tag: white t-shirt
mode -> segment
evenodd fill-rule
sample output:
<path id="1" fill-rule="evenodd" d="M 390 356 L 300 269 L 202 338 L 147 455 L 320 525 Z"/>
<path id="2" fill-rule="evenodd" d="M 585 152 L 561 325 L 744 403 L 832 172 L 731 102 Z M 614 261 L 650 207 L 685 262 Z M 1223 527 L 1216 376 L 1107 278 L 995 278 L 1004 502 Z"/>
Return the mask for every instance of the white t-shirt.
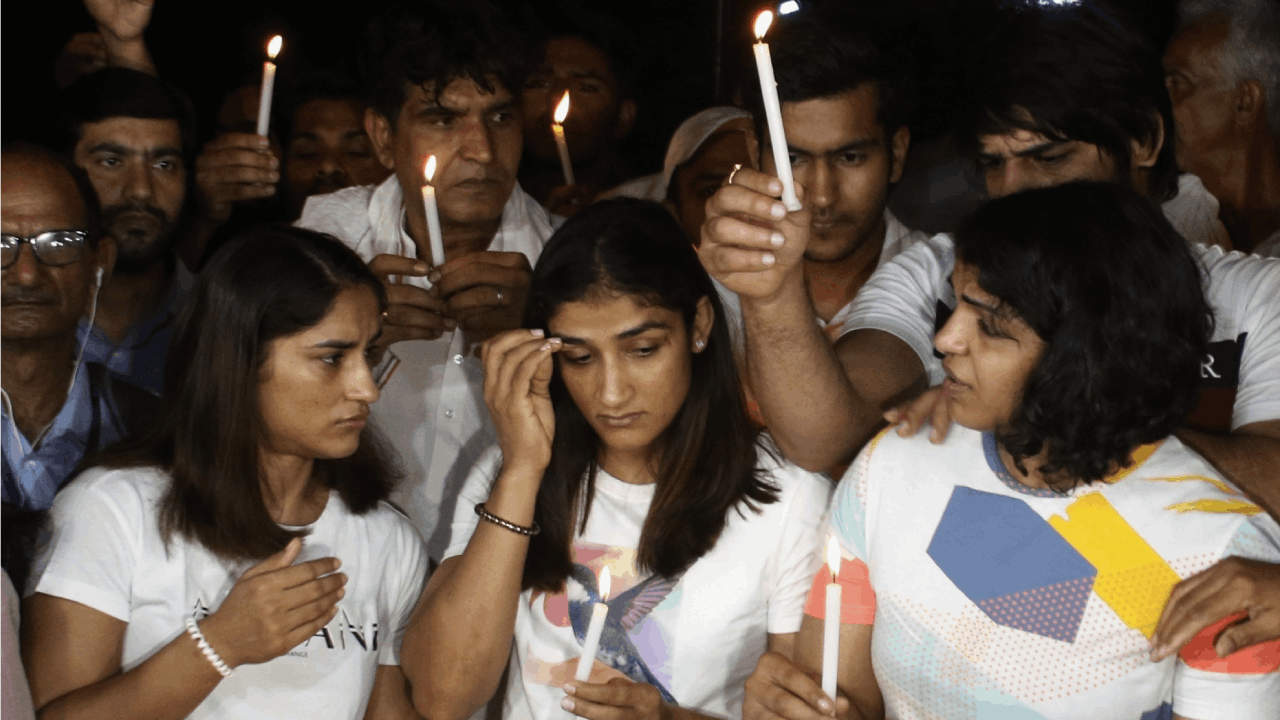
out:
<path id="1" fill-rule="evenodd" d="M 342 560 L 341 570 L 348 578 L 337 616 L 316 634 L 284 655 L 262 664 L 238 666 L 192 713 L 189 718 L 362 718 L 379 665 L 398 665 L 400 641 L 425 579 L 426 561 L 422 540 L 407 519 L 385 503 L 362 515 L 353 515 L 335 490 L 306 538 L 298 562 L 333 556 Z M 216 611 L 241 575 L 257 562 L 224 560 L 182 536 L 175 535 L 167 550 L 158 528 L 158 506 L 170 481 L 168 475 L 156 469 L 103 470 L 95 467 L 60 491 L 51 509 L 52 537 L 39 549 L 30 587 L 36 592 L 74 601 L 127 623 L 123 645 L 122 671 L 131 670 L 177 637 L 184 635 L 187 617 L 202 618 Z"/>
<path id="2" fill-rule="evenodd" d="M 1220 202 L 1206 189 L 1198 176 L 1188 173 L 1181 173 L 1178 178 L 1178 193 L 1174 198 L 1162 204 L 1161 208 L 1166 217 L 1178 232 L 1190 242 L 1227 248 L 1231 246 L 1230 239 L 1225 227 L 1219 219 Z"/>
<path id="3" fill-rule="evenodd" d="M 453 331 L 435 340 L 415 340 L 398 343 L 388 352 L 384 364 L 398 360 L 379 381 L 384 382 L 381 401 L 372 406 L 372 417 L 399 455 L 406 476 L 391 499 L 407 513 L 426 539 L 430 556 L 439 560 L 448 540 L 445 526 L 436 527 L 440 517 L 451 518 L 457 491 L 483 450 L 497 442 L 483 399 L 483 366 L 474 352 L 478 347 L 468 333 Z M 367 262 L 382 253 L 418 258 L 417 245 L 406 232 L 402 190 L 394 173 L 379 186 L 357 186 L 309 199 L 296 225 L 333 235 L 353 249 Z M 545 210 L 517 186 L 504 207 L 501 225 L 487 250 L 524 253 L 532 267 L 554 228 Z M 403 277 L 402 282 L 429 290 L 431 283 L 424 277 Z"/>
<path id="4" fill-rule="evenodd" d="M 1226 431 L 1256 422 L 1280 418 L 1280 261 L 1194 244 L 1191 248 L 1207 271 L 1205 293 L 1216 318 L 1209 358 L 1202 364 L 1202 407 L 1193 415 L 1198 426 Z M 944 378 L 941 361 L 934 352 L 933 338 L 957 305 L 950 278 L 956 257 L 951 236 L 938 235 L 911 248 L 878 270 L 860 291 L 844 327 L 845 334 L 864 328 L 883 330 L 903 340 L 916 352 L 926 369 L 931 386 L 940 384 Z"/>
<path id="5" fill-rule="evenodd" d="M 504 707 L 504 718 L 541 719 L 562 717 L 560 683 L 572 679 L 582 649 L 591 603 L 597 600 L 596 579 L 606 565 L 612 576 L 610 618 L 608 622 L 592 672 L 592 683 L 623 676 L 658 687 L 667 701 L 717 717 L 741 717 L 744 684 L 767 645 L 767 635 L 798 632 L 806 596 L 819 563 L 817 555 L 822 520 L 832 487 L 825 478 L 768 458 L 762 450 L 760 465 L 780 490 L 778 502 L 761 506 L 759 515 L 740 505 L 742 512 L 732 511 L 716 545 L 674 581 L 637 571 L 636 550 L 656 485 L 631 485 L 598 470 L 594 498 L 585 532 L 574 538 L 575 576 L 567 582 L 569 595 L 524 591 L 520 597 Z M 463 554 L 477 524 L 474 505 L 486 500 L 500 466 L 501 454 L 495 447 L 477 466 L 461 492 L 447 558 Z"/>
<path id="6" fill-rule="evenodd" d="M 890 719 L 983 718 L 1126 720 L 1170 717 L 1172 712 L 1201 720 L 1273 720 L 1280 705 L 1280 643 L 1269 643 L 1257 657 L 1248 649 L 1221 660 L 1184 650 L 1181 657 L 1151 663 L 1149 640 L 1174 584 L 1230 555 L 1280 563 L 1280 526 L 1223 479 L 1207 462 L 1172 437 L 1134 453 L 1138 464 L 1102 482 L 1061 494 L 1025 487 L 1004 471 L 992 436 L 955 426 L 942 445 L 885 432 L 869 444 L 850 468 L 832 500 L 831 527 L 845 555 L 867 564 L 876 607 L 871 651 L 874 670 Z"/>

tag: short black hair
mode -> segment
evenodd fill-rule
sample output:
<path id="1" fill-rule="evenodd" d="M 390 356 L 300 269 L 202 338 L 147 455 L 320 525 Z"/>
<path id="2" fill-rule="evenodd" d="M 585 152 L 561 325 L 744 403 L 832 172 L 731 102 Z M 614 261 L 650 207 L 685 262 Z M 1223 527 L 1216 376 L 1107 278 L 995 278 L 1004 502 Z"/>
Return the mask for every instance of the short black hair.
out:
<path id="1" fill-rule="evenodd" d="M 83 125 L 117 117 L 176 120 L 179 124 L 183 158 L 188 161 L 193 160 L 197 141 L 195 111 L 190 99 L 176 86 L 146 73 L 126 68 L 108 68 L 81 78 L 68 87 L 63 93 L 61 124 L 67 151 L 71 153 L 83 134 Z"/>
<path id="2" fill-rule="evenodd" d="M 91 183 L 85 170 L 75 164 L 68 156 L 38 144 L 22 141 L 5 141 L 0 147 L 0 155 L 29 155 L 46 159 L 61 166 L 70 174 L 76 185 L 84 210 L 86 223 L 87 243 L 91 249 L 96 250 L 101 234 L 101 208 L 98 196 Z"/>
<path id="3" fill-rule="evenodd" d="M 1163 134 L 1163 144 L 1151 172 L 1149 196 L 1162 203 L 1176 196 L 1178 171 L 1174 154 L 1174 121 L 1159 53 L 1141 36 L 1098 8 L 1079 6 L 1047 7 L 1031 5 L 1011 10 L 986 41 L 971 49 L 956 124 L 956 138 L 959 149 L 975 157 L 980 149 L 978 137 L 1026 130 L 1054 140 L 1077 140 L 1096 145 L 1114 161 L 1121 181 L 1129 183 L 1132 142 L 1153 143 Z"/>
<path id="4" fill-rule="evenodd" d="M 287 148 L 292 137 L 296 112 L 308 102 L 319 99 L 350 100 L 365 104 L 364 90 L 355 74 L 339 68 L 306 67 L 289 76 L 279 89 L 280 124 L 282 145 Z"/>
<path id="5" fill-rule="evenodd" d="M 1115 183 L 1077 182 L 1012 194 L 985 204 L 960 223 L 955 234 L 956 260 L 977 268 L 979 286 L 1032 328 L 1047 346 L 1029 375 L 1018 409 L 1006 427 L 996 430 L 996 437 L 1017 462 L 1046 450 L 1047 462 L 1043 470 L 1052 487 L 1065 492 L 1075 481 L 1094 482 L 1130 464 L 1130 453 L 1139 445 L 1160 441 L 1179 427 L 1198 401 L 1199 369 L 1212 332 L 1213 316 L 1203 291 L 1203 269 L 1186 242 L 1155 205 L 1132 189 Z"/>
<path id="6" fill-rule="evenodd" d="M 527 69 L 528 53 L 524 36 L 505 14 L 487 0 L 416 0 L 395 5 L 376 16 L 367 26 L 360 58 L 360 66 L 370 105 L 394 126 L 405 99 L 405 84 L 422 85 L 433 82 L 437 92 L 456 79 L 466 76 L 487 91 L 495 91 L 491 77 L 513 94 L 519 94 Z"/>
<path id="7" fill-rule="evenodd" d="M 825 8 L 810 8 L 775 18 L 766 40 L 769 44 L 780 103 L 792 103 L 834 96 L 872 82 L 877 88 L 876 120 L 884 129 L 887 143 L 899 128 L 909 124 L 915 110 L 918 93 L 910 56 L 897 51 L 881 39 L 879 24 L 870 19 Z M 763 102 L 753 60 L 748 60 L 743 75 L 743 100 L 753 115 L 757 136 L 764 143 L 766 124 Z"/>
<path id="8" fill-rule="evenodd" d="M 545 60 L 545 45 L 551 39 L 572 37 L 578 38 L 600 51 L 607 59 L 609 68 L 617 83 L 617 100 L 621 101 L 634 98 L 639 77 L 640 49 L 632 39 L 632 33 L 617 17 L 581 0 L 562 0 L 530 17 L 531 24 L 536 25 L 538 54 L 534 61 L 539 62 Z"/>

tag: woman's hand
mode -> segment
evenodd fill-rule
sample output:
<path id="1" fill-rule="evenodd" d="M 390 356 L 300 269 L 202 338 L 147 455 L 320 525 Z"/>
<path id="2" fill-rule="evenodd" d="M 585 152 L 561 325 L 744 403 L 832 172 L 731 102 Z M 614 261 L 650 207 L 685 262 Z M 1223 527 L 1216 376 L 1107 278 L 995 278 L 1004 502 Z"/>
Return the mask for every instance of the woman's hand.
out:
<path id="1" fill-rule="evenodd" d="M 302 540 L 295 538 L 282 550 L 247 571 L 234 586 L 217 611 L 201 622 L 200 627 L 210 645 L 229 666 L 262 663 L 283 655 L 319 631 L 337 614 L 336 604 L 344 595 L 345 575 L 334 573 L 340 565 L 339 559 L 330 557 L 292 565 L 302 548 Z"/>
<path id="2" fill-rule="evenodd" d="M 633 682 L 622 678 L 615 678 L 604 684 L 580 682 L 566 683 L 563 687 L 567 696 L 562 702 L 562 707 L 576 715 L 594 720 L 675 720 L 674 709 L 664 703 L 658 690 L 651 685 Z"/>
<path id="3" fill-rule="evenodd" d="M 495 426 L 506 467 L 521 467 L 541 473 L 549 463 L 555 428 L 554 413 L 549 393 L 549 385 L 552 375 L 552 354 L 562 346 L 558 338 L 545 339 L 542 330 L 517 329 L 503 333 L 484 343 L 482 354 L 485 367 L 484 391 L 487 408 Z"/>

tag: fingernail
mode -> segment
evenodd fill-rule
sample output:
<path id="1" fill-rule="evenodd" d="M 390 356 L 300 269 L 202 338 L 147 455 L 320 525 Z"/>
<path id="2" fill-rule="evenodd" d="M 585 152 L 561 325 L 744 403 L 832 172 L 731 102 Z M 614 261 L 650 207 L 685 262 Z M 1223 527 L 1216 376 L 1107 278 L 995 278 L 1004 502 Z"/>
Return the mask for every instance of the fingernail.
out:
<path id="1" fill-rule="evenodd" d="M 901 422 L 897 428 L 897 432 L 900 437 L 908 437 L 909 425 L 906 421 Z"/>
<path id="2" fill-rule="evenodd" d="M 558 337 L 553 337 L 548 340 L 548 342 L 550 345 L 558 347 L 563 343 L 562 339 Z"/>
<path id="3" fill-rule="evenodd" d="M 429 271 L 429 266 L 424 262 L 419 262 L 414 265 L 414 272 L 420 274 L 425 274 Z"/>
<path id="4" fill-rule="evenodd" d="M 576 692 L 576 686 L 571 683 L 567 683 L 562 686 L 562 688 L 567 695 L 574 695 Z"/>
<path id="5" fill-rule="evenodd" d="M 773 246 L 778 247 L 782 246 L 785 242 L 785 238 L 783 234 L 779 232 L 773 232 L 770 237 L 770 241 Z"/>
<path id="6" fill-rule="evenodd" d="M 277 168 L 279 165 L 279 161 L 272 155 L 269 159 L 269 166 L 272 168 Z"/>
<path id="7" fill-rule="evenodd" d="M 819 709 L 825 712 L 830 712 L 832 708 L 831 701 L 823 697 L 818 703 Z"/>
<path id="8" fill-rule="evenodd" d="M 341 587 L 337 592 L 337 597 L 340 599 L 344 597 L 345 595 L 345 587 Z"/>
<path id="9" fill-rule="evenodd" d="M 275 171 L 271 171 L 269 175 L 269 179 L 273 182 L 278 181 L 279 177 L 279 173 Z"/>
<path id="10" fill-rule="evenodd" d="M 540 347 L 540 351 L 544 352 L 549 350 L 552 348 L 552 344 L 549 340 Z"/>
<path id="11" fill-rule="evenodd" d="M 561 706 L 564 710 L 571 711 L 574 709 L 575 705 L 574 701 L 570 697 L 566 697 L 560 702 Z"/>
<path id="12" fill-rule="evenodd" d="M 762 259 L 762 263 L 767 267 L 774 265 L 776 261 L 776 257 L 771 253 L 765 253 Z"/>
<path id="13" fill-rule="evenodd" d="M 434 284 L 439 282 L 441 278 L 440 272 L 433 270 L 427 275 L 427 279 Z"/>
<path id="14" fill-rule="evenodd" d="M 780 203 L 776 203 L 772 205 L 770 212 L 773 218 L 777 219 L 781 219 L 785 217 L 787 213 L 787 209 L 785 205 Z"/>
<path id="15" fill-rule="evenodd" d="M 257 145 L 261 148 L 268 148 L 270 143 L 268 138 L 261 136 L 257 137 Z"/>
<path id="16" fill-rule="evenodd" d="M 898 411 L 894 410 L 891 410 L 886 412 L 884 416 L 887 422 L 891 424 L 896 423 L 898 419 Z"/>
<path id="17" fill-rule="evenodd" d="M 533 336 L 539 338 L 544 337 L 545 333 L 543 329 L 539 328 L 535 328 L 530 331 Z"/>
<path id="18" fill-rule="evenodd" d="M 941 439 L 940 433 L 935 429 L 930 431 L 930 441 L 935 444 L 940 443 Z"/>
<path id="19" fill-rule="evenodd" d="M 769 181 L 768 188 L 771 193 L 781 193 L 783 189 L 781 182 L 775 179 Z"/>

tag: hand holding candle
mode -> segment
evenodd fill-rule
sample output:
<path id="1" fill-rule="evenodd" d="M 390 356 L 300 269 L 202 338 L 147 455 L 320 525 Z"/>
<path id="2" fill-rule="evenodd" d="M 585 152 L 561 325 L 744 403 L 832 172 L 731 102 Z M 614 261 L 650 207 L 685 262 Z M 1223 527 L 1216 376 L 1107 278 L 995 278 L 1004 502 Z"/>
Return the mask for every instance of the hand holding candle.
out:
<path id="1" fill-rule="evenodd" d="M 275 59 L 281 50 L 283 41 L 282 36 L 276 34 L 268 44 L 268 59 L 264 64 L 263 78 L 261 83 L 259 109 L 257 125 L 257 134 L 264 137 L 268 134 L 276 71 Z"/>
<path id="2" fill-rule="evenodd" d="M 782 201 L 790 211 L 799 211 L 802 207 L 796 195 L 778 97 L 769 46 L 762 40 L 772 22 L 773 15 L 771 11 L 765 10 L 758 15 L 754 29 L 758 41 L 753 47 L 759 78 L 770 138 L 772 151 L 777 174 L 783 186 Z"/>
<path id="3" fill-rule="evenodd" d="M 566 185 L 576 185 L 566 141 L 563 124 L 567 116 L 570 104 L 570 96 L 568 91 L 566 90 L 561 100 L 556 107 L 553 118 L 552 130 L 559 154 L 563 174 Z"/>
<path id="4" fill-rule="evenodd" d="M 593 604 L 591 616 L 584 644 L 583 653 L 579 660 L 575 674 L 575 681 L 584 682 L 588 680 L 597 652 L 600 638 L 608 611 L 607 601 L 609 594 L 611 582 L 609 568 L 605 567 L 601 572 L 599 585 L 601 602 Z"/>
<path id="5" fill-rule="evenodd" d="M 444 264 L 445 258 L 438 209 L 434 187 L 432 183 L 437 163 L 435 154 L 428 156 L 424 166 L 424 184 L 421 191 L 428 231 L 432 258 L 432 265 L 437 268 Z"/>
<path id="6" fill-rule="evenodd" d="M 841 557 L 839 544 L 836 538 L 832 537 L 829 542 L 827 550 L 827 561 L 833 581 L 826 586 L 823 644 L 822 690 L 834 701 L 837 696 L 837 679 L 840 631 L 840 621 L 842 588 L 837 582 Z"/>

